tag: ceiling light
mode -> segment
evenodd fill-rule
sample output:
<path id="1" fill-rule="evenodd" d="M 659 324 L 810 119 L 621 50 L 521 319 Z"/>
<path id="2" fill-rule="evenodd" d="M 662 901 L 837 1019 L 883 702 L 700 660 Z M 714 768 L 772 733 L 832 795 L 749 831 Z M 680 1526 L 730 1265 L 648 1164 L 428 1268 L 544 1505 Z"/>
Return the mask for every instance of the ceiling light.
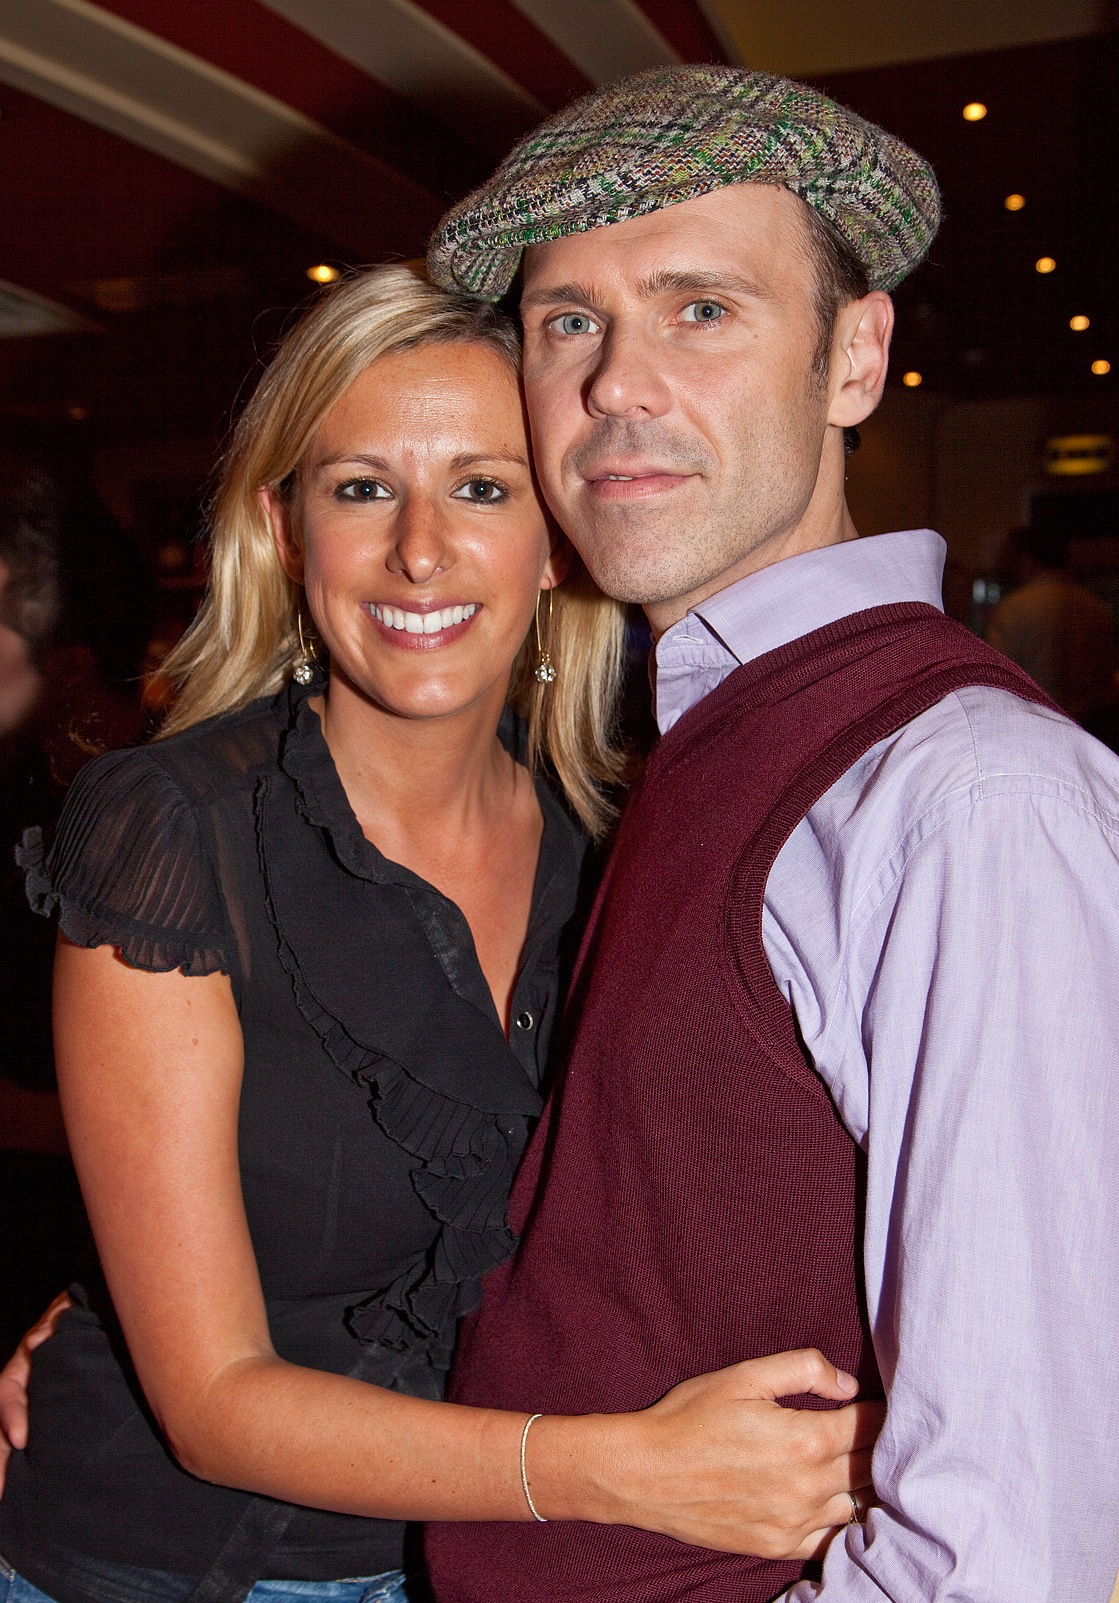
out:
<path id="1" fill-rule="evenodd" d="M 921 373 L 915 370 L 911 370 L 904 373 L 902 377 L 902 382 L 906 387 L 913 388 L 920 386 L 923 381 L 923 377 Z"/>
<path id="2" fill-rule="evenodd" d="M 75 421 L 84 421 L 87 416 L 87 411 L 85 407 L 77 404 L 72 404 L 67 407 L 67 411 L 70 418 Z"/>
<path id="3" fill-rule="evenodd" d="M 1049 256 L 1041 256 L 1035 263 L 1035 268 L 1038 273 L 1045 275 L 1051 273 L 1056 269 L 1056 260 Z"/>
<path id="4" fill-rule="evenodd" d="M 985 118 L 987 114 L 987 106 L 980 102 L 974 101 L 964 106 L 962 113 L 964 119 L 970 122 L 977 122 Z"/>
<path id="5" fill-rule="evenodd" d="M 1069 326 L 1071 330 L 1078 332 L 1084 331 L 1090 327 L 1090 319 L 1085 315 L 1079 314 L 1074 316 L 1070 319 Z"/>
<path id="6" fill-rule="evenodd" d="M 1091 364 L 1091 372 L 1099 377 L 1107 374 L 1111 371 L 1111 366 L 1110 362 L 1104 359 L 1098 359 Z"/>
<path id="7" fill-rule="evenodd" d="M 321 263 L 310 267 L 306 271 L 306 276 L 317 284 L 324 285 L 337 281 L 340 276 L 340 270 L 328 264 Z"/>
<path id="8" fill-rule="evenodd" d="M 1009 211 L 1014 212 L 1020 211 L 1026 204 L 1025 197 L 1018 193 L 1013 193 L 1006 196 L 1003 203 L 1005 208 Z"/>

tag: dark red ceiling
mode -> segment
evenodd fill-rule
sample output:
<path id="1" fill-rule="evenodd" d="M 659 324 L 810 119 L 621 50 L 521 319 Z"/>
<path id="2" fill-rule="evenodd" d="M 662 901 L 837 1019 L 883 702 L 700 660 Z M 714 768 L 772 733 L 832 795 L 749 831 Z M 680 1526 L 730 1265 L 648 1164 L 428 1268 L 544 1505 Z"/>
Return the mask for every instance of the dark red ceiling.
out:
<path id="1" fill-rule="evenodd" d="M 101 333 L 0 342 L 0 404 L 7 446 L 48 452 L 172 435 L 213 438 L 221 434 L 245 375 L 309 287 L 304 272 L 313 261 L 354 259 L 341 245 L 28 94 L 0 84 L 0 147 L 4 161 L 0 277 L 92 314 Z M 1102 393 L 1119 375 L 1115 290 L 1119 35 L 831 77 L 825 88 L 910 140 L 938 167 L 945 195 L 945 224 L 930 261 L 900 292 L 896 372 L 917 367 L 930 388 L 961 395 Z M 457 133 L 253 0 L 102 0 L 106 8 L 275 97 L 411 177 L 430 197 L 430 218 L 477 179 L 500 152 Z M 548 107 L 587 88 L 583 73 L 507 0 L 426 0 L 426 8 Z M 718 44 L 691 0 L 645 0 L 643 10 L 685 59 L 716 59 Z M 361 220 L 369 259 L 422 252 L 427 224 L 375 215 Z M 96 280 L 146 280 L 137 310 L 97 310 Z M 1110 355 L 1116 372 L 1102 381 L 1088 371 L 1096 350 Z M 966 124 L 960 108 L 974 98 L 989 105 L 986 120 Z M 1041 253 L 1055 257 L 1058 270 L 1044 279 L 1031 266 Z M 1093 320 L 1089 334 L 1072 334 L 1067 319 L 1079 311 Z M 1011 215 L 1001 203 L 1011 190 L 1027 196 L 1026 209 Z"/>

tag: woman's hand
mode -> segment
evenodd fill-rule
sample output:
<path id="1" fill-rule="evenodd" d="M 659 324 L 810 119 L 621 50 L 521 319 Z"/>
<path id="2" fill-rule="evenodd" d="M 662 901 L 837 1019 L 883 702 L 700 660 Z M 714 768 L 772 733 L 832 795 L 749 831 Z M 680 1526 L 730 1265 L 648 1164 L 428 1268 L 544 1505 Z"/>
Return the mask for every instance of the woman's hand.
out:
<path id="1" fill-rule="evenodd" d="M 693 1545 L 769 1558 L 811 1558 L 852 1515 L 851 1492 L 863 1510 L 873 1499 L 870 1469 L 872 1448 L 885 1416 L 885 1403 L 866 1402 L 835 1410 L 795 1410 L 780 1406 L 774 1399 L 804 1393 L 836 1401 L 849 1401 L 857 1387 L 813 1348 L 754 1360 L 680 1383 L 651 1408 L 630 1415 L 540 1418 L 528 1437 L 526 1467 L 534 1500 L 545 1517 L 589 1519 L 653 1530 Z"/>
<path id="2" fill-rule="evenodd" d="M 7 1463 L 12 1451 L 25 1449 L 28 1437 L 28 1389 L 32 1351 L 54 1334 L 59 1316 L 72 1305 L 69 1295 L 63 1291 L 53 1301 L 32 1327 L 24 1335 L 14 1353 L 0 1372 L 0 1495 L 3 1491 Z"/>

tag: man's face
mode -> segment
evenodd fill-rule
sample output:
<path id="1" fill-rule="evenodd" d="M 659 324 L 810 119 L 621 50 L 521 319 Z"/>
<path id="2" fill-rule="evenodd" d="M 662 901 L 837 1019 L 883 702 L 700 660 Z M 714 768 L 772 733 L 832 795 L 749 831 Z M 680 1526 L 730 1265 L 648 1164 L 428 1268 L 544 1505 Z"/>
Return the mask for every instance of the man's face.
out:
<path id="1" fill-rule="evenodd" d="M 816 273 L 803 203 L 782 188 L 737 184 L 640 218 L 533 247 L 526 254 L 524 295 L 525 377 L 537 467 L 546 498 L 599 584 L 614 597 L 647 604 L 656 628 L 738 577 L 803 547 L 826 437 L 842 468 L 840 432 L 828 429 L 830 389 L 812 367 L 819 329 L 814 300 Z"/>

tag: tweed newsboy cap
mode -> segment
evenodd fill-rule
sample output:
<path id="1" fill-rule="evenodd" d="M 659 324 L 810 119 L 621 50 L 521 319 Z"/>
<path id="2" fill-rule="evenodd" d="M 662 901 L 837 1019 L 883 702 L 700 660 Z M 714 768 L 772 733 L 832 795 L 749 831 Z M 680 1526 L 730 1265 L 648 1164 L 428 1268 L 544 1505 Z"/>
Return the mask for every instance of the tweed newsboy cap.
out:
<path id="1" fill-rule="evenodd" d="M 784 186 L 803 199 L 848 243 L 875 288 L 892 289 L 926 254 L 940 221 L 939 191 L 931 168 L 903 142 L 806 85 L 765 73 L 719 66 L 681 66 L 644 72 L 612 83 L 561 110 L 518 144 L 488 181 L 449 212 L 431 241 L 427 268 L 433 283 L 495 301 L 510 288 L 525 246 L 631 219 L 734 183 L 755 182 Z"/>

